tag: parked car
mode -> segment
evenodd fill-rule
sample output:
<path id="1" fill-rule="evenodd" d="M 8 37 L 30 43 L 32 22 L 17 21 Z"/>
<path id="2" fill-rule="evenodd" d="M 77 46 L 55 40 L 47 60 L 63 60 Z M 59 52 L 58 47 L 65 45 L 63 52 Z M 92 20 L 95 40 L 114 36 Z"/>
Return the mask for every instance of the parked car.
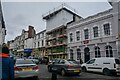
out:
<path id="1" fill-rule="evenodd" d="M 43 57 L 42 59 L 41 57 L 40 64 L 48 64 L 49 62 L 49 58 L 47 57 Z"/>
<path id="2" fill-rule="evenodd" d="M 76 61 L 72 61 L 63 59 L 57 59 L 59 60 L 56 59 L 52 64 L 48 64 L 48 71 L 51 72 L 53 71 L 61 73 L 62 76 L 65 76 L 67 74 L 74 74 L 78 75 L 81 71 L 81 66 L 79 64 L 78 65 Z"/>
<path id="3" fill-rule="evenodd" d="M 15 78 L 20 78 L 33 77 L 35 79 L 36 78 L 37 80 L 38 76 L 38 73 L 39 69 L 37 65 L 30 60 L 28 59 L 16 59 L 16 61 L 14 67 L 15 74 Z"/>
<path id="4" fill-rule="evenodd" d="M 60 60 L 56 58 L 54 59 L 49 60 L 48 64 L 51 64 L 58 60 Z"/>
<path id="5" fill-rule="evenodd" d="M 85 63 L 84 62 L 81 66 L 83 71 L 87 71 L 100 72 L 106 75 L 116 75 L 119 71 L 120 73 L 120 60 L 115 58 L 102 57 L 100 58 L 94 58 Z"/>
<path id="6" fill-rule="evenodd" d="M 34 63 L 39 64 L 39 58 L 37 57 L 27 57 L 34 62 Z"/>

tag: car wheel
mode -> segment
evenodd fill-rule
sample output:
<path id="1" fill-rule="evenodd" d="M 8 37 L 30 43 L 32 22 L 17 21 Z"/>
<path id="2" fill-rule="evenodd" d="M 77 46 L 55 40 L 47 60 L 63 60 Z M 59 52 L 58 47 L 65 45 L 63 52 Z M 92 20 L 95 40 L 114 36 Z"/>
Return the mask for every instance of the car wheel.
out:
<path id="1" fill-rule="evenodd" d="M 38 76 L 34 76 L 33 79 L 35 80 L 39 80 Z"/>
<path id="2" fill-rule="evenodd" d="M 61 75 L 63 76 L 67 75 L 66 74 L 64 69 L 61 70 Z"/>
<path id="3" fill-rule="evenodd" d="M 110 70 L 106 68 L 103 70 L 103 74 L 107 75 L 108 77 L 110 74 Z"/>
<path id="4" fill-rule="evenodd" d="M 48 67 L 48 71 L 51 72 L 52 70 L 52 68 L 50 67 Z"/>
<path id="5" fill-rule="evenodd" d="M 82 71 L 85 72 L 87 71 L 86 67 L 82 67 Z"/>

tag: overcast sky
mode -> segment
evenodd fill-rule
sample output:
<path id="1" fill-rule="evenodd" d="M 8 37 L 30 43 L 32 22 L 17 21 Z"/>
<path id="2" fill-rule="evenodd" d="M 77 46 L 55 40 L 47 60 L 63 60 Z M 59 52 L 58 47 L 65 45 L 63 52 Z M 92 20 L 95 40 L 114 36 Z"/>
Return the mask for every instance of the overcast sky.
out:
<path id="1" fill-rule="evenodd" d="M 4 19 L 6 27 L 7 33 L 6 37 L 6 41 L 14 40 L 15 37 L 21 34 L 22 30 L 23 29 L 28 30 L 28 26 L 30 25 L 34 26 L 35 29 L 37 33 L 45 29 L 46 29 L 45 22 L 42 18 L 42 15 L 46 13 L 50 10 L 52 10 L 52 9 L 57 7 L 63 3 L 64 2 L 2 2 L 2 6 Z M 110 9 L 111 7 L 108 2 L 66 2 L 66 4 L 70 6 L 76 10 L 79 14 L 81 16 L 84 18 L 90 16 L 91 16 L 100 12 L 103 11 Z"/>

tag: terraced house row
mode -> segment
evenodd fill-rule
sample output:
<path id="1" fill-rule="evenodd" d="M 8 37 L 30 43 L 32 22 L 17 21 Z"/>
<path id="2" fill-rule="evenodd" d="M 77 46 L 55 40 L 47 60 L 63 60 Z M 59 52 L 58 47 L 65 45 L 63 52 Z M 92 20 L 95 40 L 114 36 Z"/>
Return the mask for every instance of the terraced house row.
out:
<path id="1" fill-rule="evenodd" d="M 43 18 L 46 22 L 46 30 L 40 32 L 31 37 L 31 42 L 32 47 L 23 48 L 23 56 L 26 51 L 27 50 L 31 49 L 32 51 L 29 53 L 36 56 L 42 57 L 46 56 L 50 58 L 50 59 L 55 58 L 74 59 L 79 61 L 81 59 L 85 62 L 94 57 L 115 57 L 120 58 L 120 2 L 110 2 L 110 4 L 112 7 L 111 9 L 104 11 L 88 17 L 87 18 L 83 18 L 73 9 L 69 6 L 65 4 L 60 5 L 59 7 L 55 8 L 47 13 L 43 15 Z M 27 40 L 27 39 L 28 38 L 24 39 Z M 28 45 L 27 43 L 26 46 Z"/>

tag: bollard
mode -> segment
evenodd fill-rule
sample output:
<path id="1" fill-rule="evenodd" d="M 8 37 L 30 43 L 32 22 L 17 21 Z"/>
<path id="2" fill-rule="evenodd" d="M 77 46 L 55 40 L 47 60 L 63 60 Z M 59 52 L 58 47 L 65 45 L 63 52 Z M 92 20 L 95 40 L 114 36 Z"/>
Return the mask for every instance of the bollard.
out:
<path id="1" fill-rule="evenodd" d="M 55 69 L 52 69 L 52 80 L 57 80 L 57 74 Z"/>
<path id="2" fill-rule="evenodd" d="M 56 72 L 52 72 L 52 80 L 57 80 L 57 73 Z"/>

